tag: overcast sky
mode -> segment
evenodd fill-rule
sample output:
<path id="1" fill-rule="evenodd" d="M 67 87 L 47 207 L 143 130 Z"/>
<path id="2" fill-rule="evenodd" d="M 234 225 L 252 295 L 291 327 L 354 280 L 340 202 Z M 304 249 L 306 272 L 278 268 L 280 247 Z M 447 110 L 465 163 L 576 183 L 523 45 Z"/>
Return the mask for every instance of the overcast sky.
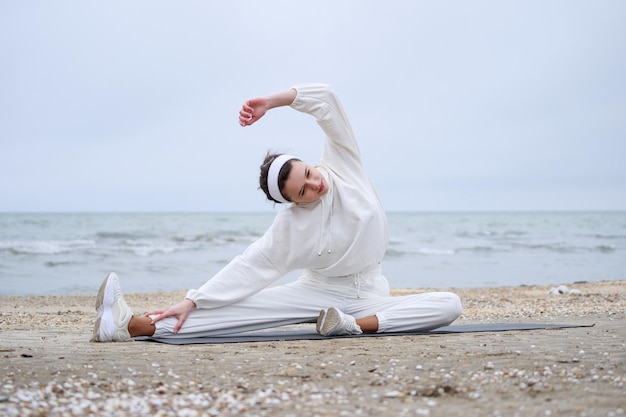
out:
<path id="1" fill-rule="evenodd" d="M 323 136 L 313 118 L 285 107 L 271 112 L 259 124 L 243 129 L 237 123 L 238 109 L 246 99 L 283 90 L 299 82 L 330 82 L 342 101 L 358 137 L 365 164 L 388 210 L 559 210 L 626 209 L 626 2 L 622 1 L 319 1 L 123 1 L 97 2 L 71 1 L 5 1 L 0 3 L 0 211 L 273 211 L 258 188 L 258 167 L 267 149 L 295 153 L 313 164 L 320 160 Z"/>

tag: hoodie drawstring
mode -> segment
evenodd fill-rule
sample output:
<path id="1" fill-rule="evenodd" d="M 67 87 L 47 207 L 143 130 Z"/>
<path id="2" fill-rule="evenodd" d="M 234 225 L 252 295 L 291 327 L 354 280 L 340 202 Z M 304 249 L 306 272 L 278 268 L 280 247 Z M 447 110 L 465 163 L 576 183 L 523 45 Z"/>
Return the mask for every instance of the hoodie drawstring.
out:
<path id="1" fill-rule="evenodd" d="M 323 198 L 321 198 L 322 211 L 321 226 L 320 237 L 318 249 L 318 256 L 322 256 L 323 244 L 323 240 L 325 233 L 325 225 L 324 221 L 326 216 L 326 205 Z M 327 253 L 330 254 L 332 253 L 332 231 L 333 227 L 332 196 L 331 194 L 329 204 L 329 226 L 327 230 L 328 240 L 328 248 Z M 332 189 L 333 188 L 329 189 L 329 194 Z"/>
<path id="2" fill-rule="evenodd" d="M 322 252 L 323 239 L 324 233 L 323 224 L 325 216 L 325 206 L 324 201 L 325 200 L 321 199 L 322 211 L 322 219 L 321 221 L 322 225 L 321 229 L 320 234 L 318 249 L 318 256 L 321 256 Z"/>

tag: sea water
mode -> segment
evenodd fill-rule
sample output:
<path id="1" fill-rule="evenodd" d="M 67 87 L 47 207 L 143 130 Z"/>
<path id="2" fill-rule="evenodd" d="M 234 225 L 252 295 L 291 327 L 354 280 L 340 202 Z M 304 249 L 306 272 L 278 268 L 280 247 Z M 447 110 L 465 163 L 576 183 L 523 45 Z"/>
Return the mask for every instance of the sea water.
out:
<path id="1" fill-rule="evenodd" d="M 182 213 L 44 214 L 36 213 L 0 214 L 0 295 L 94 294 L 107 271 L 118 272 L 125 292 L 184 290 L 198 287 L 263 234 L 273 220 L 274 212 L 262 213 Z M 383 260 L 383 270 L 393 288 L 438 288 L 564 284 L 580 281 L 626 280 L 626 212 L 514 212 L 428 213 L 388 213 L 390 240 L 387 253 Z M 276 283 L 283 283 L 296 279 L 300 271 L 293 271 Z"/>

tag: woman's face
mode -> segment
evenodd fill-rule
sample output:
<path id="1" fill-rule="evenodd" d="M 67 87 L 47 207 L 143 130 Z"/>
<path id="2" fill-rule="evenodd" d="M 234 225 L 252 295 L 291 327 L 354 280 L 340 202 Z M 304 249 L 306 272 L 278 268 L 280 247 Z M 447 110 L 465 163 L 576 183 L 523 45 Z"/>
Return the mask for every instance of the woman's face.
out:
<path id="1" fill-rule="evenodd" d="M 291 164 L 291 169 L 282 191 L 283 195 L 288 198 L 291 202 L 298 204 L 303 203 L 310 203 L 316 201 L 328 191 L 328 185 L 321 173 L 314 167 L 301 161 L 294 161 Z"/>

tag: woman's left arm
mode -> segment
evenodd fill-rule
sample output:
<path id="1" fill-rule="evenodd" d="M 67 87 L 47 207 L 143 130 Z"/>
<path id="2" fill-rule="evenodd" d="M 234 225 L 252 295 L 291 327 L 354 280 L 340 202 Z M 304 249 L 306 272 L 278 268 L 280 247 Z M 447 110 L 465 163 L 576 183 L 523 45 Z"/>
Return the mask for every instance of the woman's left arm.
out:
<path id="1" fill-rule="evenodd" d="M 263 97 L 255 98 L 247 100 L 243 105 L 239 113 L 239 122 L 242 127 L 251 125 L 263 117 L 268 110 L 278 107 L 287 106 L 291 105 L 297 94 L 295 89 L 290 89 L 282 92 Z"/>
<path id="2" fill-rule="evenodd" d="M 291 107 L 301 112 L 314 116 L 326 135 L 326 141 L 322 160 L 324 164 L 333 168 L 339 166 L 345 166 L 349 160 L 355 163 L 354 168 L 362 166 L 359 147 L 346 113 L 339 99 L 335 94 L 331 86 L 327 84 L 307 83 L 293 86 L 297 93 L 296 98 L 292 101 Z"/>
<path id="3" fill-rule="evenodd" d="M 186 298 L 180 303 L 168 307 L 164 310 L 158 310 L 146 313 L 146 317 L 154 316 L 150 324 L 154 325 L 156 322 L 169 317 L 174 317 L 178 319 L 177 324 L 174 326 L 173 333 L 178 333 L 178 332 L 186 320 L 190 313 L 197 305 L 191 300 Z"/>

